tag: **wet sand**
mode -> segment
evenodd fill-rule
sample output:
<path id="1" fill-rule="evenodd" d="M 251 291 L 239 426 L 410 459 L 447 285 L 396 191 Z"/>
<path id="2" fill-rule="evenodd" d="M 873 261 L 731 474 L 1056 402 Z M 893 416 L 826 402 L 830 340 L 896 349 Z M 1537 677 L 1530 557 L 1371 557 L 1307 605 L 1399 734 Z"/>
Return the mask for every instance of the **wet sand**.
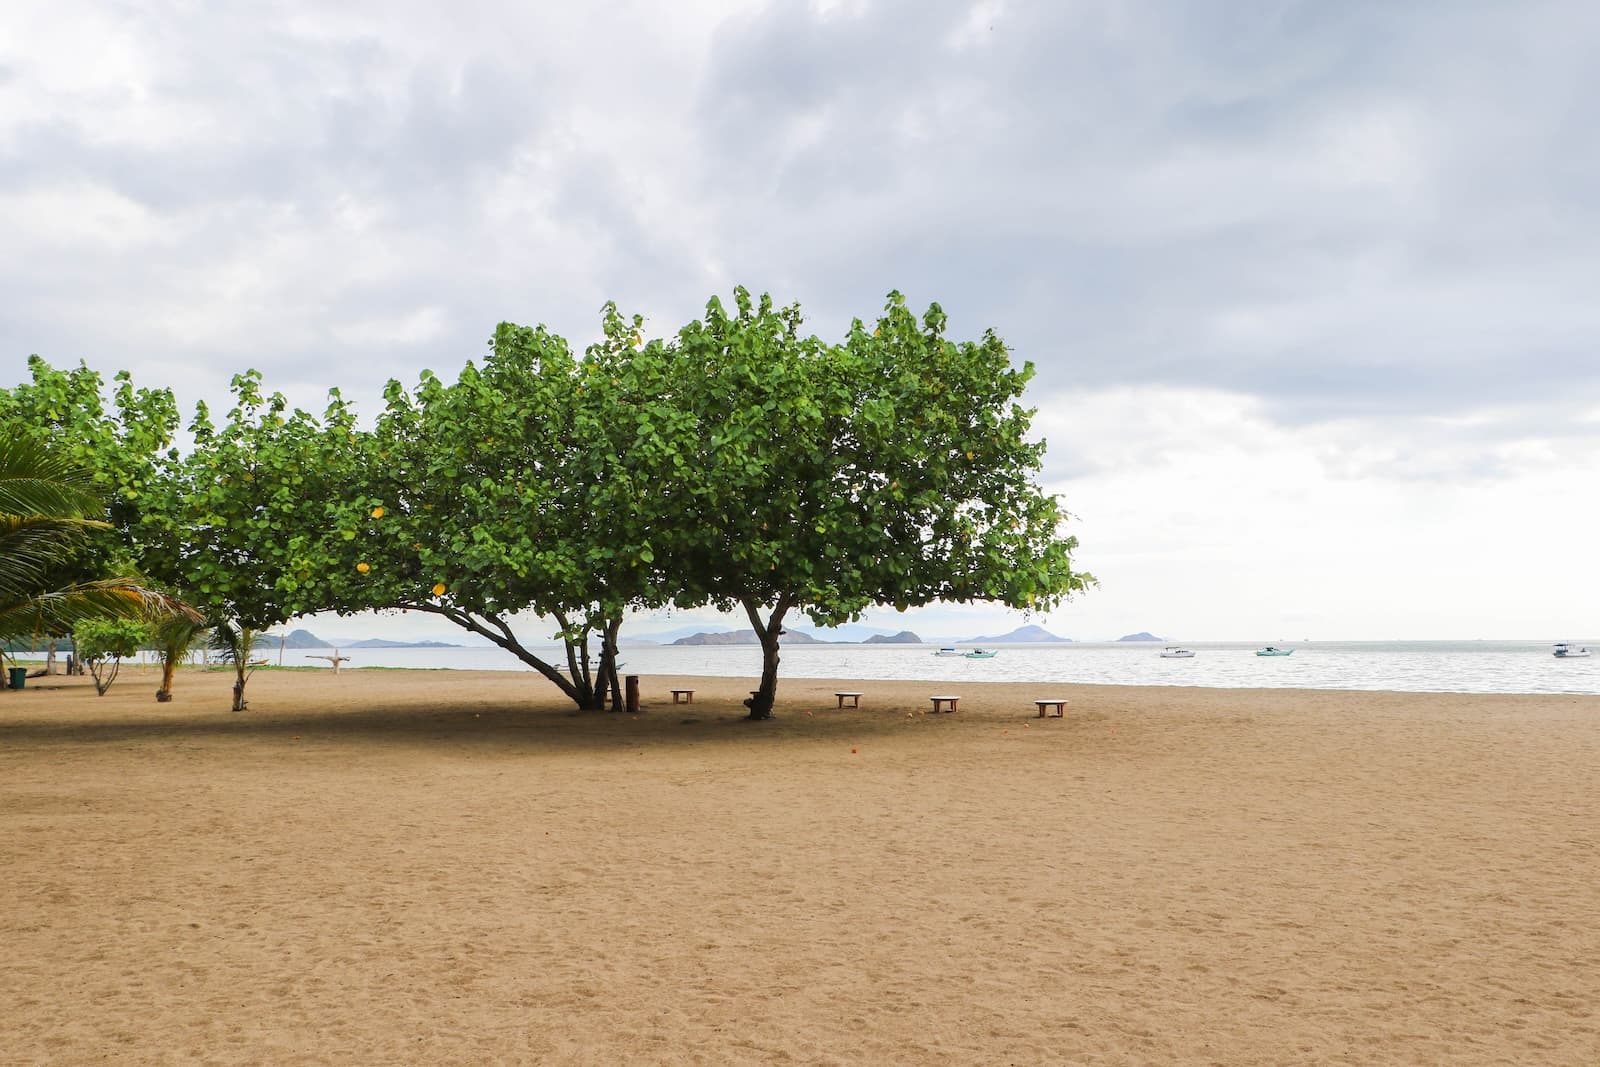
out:
<path id="1" fill-rule="evenodd" d="M 155 704 L 156 671 L 130 670 L 100 699 L 85 679 L 37 679 L 0 697 L 0 1063 L 424 1064 L 1592 1064 L 1600 1062 L 1600 790 L 1600 698 L 963 684 L 958 713 L 926 713 L 947 683 L 783 681 L 774 722 L 743 721 L 749 679 L 644 678 L 642 714 L 574 713 L 548 684 L 528 674 L 409 671 L 260 671 L 249 685 L 250 712 L 228 713 L 228 674 L 185 672 L 170 705 Z M 1065 718 L 1036 719 L 1033 699 L 1069 697 Z M 863 691 L 859 710 L 835 708 L 835 689 Z M 672 705 L 670 687 L 696 688 L 693 705 Z"/>

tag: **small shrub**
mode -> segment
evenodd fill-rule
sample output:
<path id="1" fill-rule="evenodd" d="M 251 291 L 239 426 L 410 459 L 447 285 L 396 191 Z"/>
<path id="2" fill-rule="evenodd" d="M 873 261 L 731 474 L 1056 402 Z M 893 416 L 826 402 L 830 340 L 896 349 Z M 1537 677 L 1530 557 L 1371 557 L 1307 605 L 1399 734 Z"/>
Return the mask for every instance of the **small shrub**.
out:
<path id="1" fill-rule="evenodd" d="M 103 696 L 114 680 L 119 670 L 121 657 L 134 655 L 149 638 L 148 628 L 141 623 L 125 620 L 98 619 L 81 622 L 72 631 L 78 660 L 87 666 L 93 676 L 98 695 Z"/>

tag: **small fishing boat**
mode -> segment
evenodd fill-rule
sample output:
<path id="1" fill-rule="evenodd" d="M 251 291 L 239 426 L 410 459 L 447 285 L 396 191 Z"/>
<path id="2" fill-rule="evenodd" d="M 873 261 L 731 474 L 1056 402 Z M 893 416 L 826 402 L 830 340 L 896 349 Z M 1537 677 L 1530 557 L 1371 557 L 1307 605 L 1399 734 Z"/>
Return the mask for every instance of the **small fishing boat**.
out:
<path id="1" fill-rule="evenodd" d="M 945 657 L 955 657 L 965 655 L 954 647 L 947 646 L 941 648 L 933 654 L 936 656 Z"/>
<path id="2" fill-rule="evenodd" d="M 1261 656 L 1287 656 L 1292 655 L 1294 649 L 1288 649 L 1278 648 L 1274 646 L 1267 646 L 1256 651 L 1254 655 Z"/>
<path id="3" fill-rule="evenodd" d="M 1591 656 L 1591 651 L 1586 647 L 1573 648 L 1568 642 L 1561 642 L 1554 646 L 1553 655 L 1557 658 L 1585 658 Z"/>
<path id="4" fill-rule="evenodd" d="M 1195 654 L 1192 650 L 1176 646 L 1169 646 L 1160 653 L 1161 658 L 1193 658 Z"/>
<path id="5" fill-rule="evenodd" d="M 997 655 L 997 651 L 993 650 L 986 651 L 981 648 L 965 653 L 965 658 L 972 659 L 989 659 L 993 658 Z"/>

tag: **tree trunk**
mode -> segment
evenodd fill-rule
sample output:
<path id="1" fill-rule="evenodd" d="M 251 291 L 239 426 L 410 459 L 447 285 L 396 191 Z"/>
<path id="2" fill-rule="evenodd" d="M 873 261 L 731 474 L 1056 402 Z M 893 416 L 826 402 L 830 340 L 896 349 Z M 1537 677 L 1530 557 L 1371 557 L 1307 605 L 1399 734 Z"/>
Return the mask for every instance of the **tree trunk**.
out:
<path id="1" fill-rule="evenodd" d="M 104 659 L 95 661 L 91 666 L 91 671 L 98 696 L 103 697 L 114 681 L 120 669 L 120 656 L 113 656 L 108 664 Z"/>
<path id="2" fill-rule="evenodd" d="M 568 694 L 581 710 L 602 710 L 604 706 L 604 693 L 597 693 L 589 661 L 587 628 L 577 638 L 567 636 L 563 638 L 567 661 L 567 672 L 570 683 Z M 566 615 L 558 612 L 553 615 L 561 626 L 564 633 L 570 634 L 573 628 Z"/>
<path id="3" fill-rule="evenodd" d="M 156 693 L 156 700 L 163 703 L 172 701 L 172 688 L 176 665 L 176 658 L 170 655 L 165 655 L 162 662 L 162 677 L 161 684 Z"/>
<path id="4" fill-rule="evenodd" d="M 247 703 L 244 698 L 245 689 L 248 678 L 248 673 L 246 667 L 236 663 L 236 681 L 232 690 L 233 701 L 231 711 L 236 712 L 242 712 L 247 710 Z"/>
<path id="5" fill-rule="evenodd" d="M 58 674 L 57 659 L 57 642 L 53 639 L 48 642 L 45 672 L 46 676 L 52 676 Z"/>
<path id="6" fill-rule="evenodd" d="M 761 642 L 763 657 L 762 673 L 759 687 L 751 697 L 744 702 L 750 709 L 749 719 L 758 721 L 770 719 L 775 700 L 779 652 L 778 636 L 758 632 Z"/>
<path id="7" fill-rule="evenodd" d="M 570 640 L 566 641 L 568 672 L 564 675 L 556 666 L 541 659 L 517 642 L 504 622 L 492 615 L 477 617 L 468 612 L 444 608 L 428 603 L 411 603 L 406 606 L 412 610 L 425 611 L 442 616 L 460 627 L 485 638 L 516 657 L 553 684 L 581 710 L 596 710 L 593 686 L 584 683 L 588 671 L 577 663 L 578 643 Z M 554 616 L 568 631 L 567 622 L 559 613 Z"/>
<path id="8" fill-rule="evenodd" d="M 623 710 L 623 699 L 616 662 L 618 653 L 617 636 L 620 629 L 621 617 L 607 621 L 602 635 L 601 672 L 601 682 L 602 696 L 608 689 L 611 697 L 611 712 L 619 712 Z"/>
<path id="9" fill-rule="evenodd" d="M 763 659 L 761 680 L 758 688 L 744 704 L 750 709 L 749 719 L 759 721 L 771 719 L 775 700 L 779 654 L 779 641 L 783 634 L 782 621 L 789 606 L 789 600 L 787 595 L 780 597 L 769 619 L 763 622 L 760 616 L 760 605 L 748 600 L 743 603 L 761 644 Z"/>

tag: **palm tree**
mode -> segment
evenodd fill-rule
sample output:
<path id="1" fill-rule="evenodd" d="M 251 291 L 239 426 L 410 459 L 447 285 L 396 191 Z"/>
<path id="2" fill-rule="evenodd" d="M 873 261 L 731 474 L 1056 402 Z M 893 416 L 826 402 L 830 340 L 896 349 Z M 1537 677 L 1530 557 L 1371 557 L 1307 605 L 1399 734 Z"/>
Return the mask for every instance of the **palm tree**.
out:
<path id="1" fill-rule="evenodd" d="M 149 589 L 132 577 L 114 577 L 73 583 L 51 589 L 51 568 L 62 564 L 85 545 L 88 531 L 110 528 L 105 522 L 89 517 L 104 510 L 88 472 L 18 433 L 0 434 L 0 641 L 21 636 L 57 635 L 69 631 L 74 623 L 91 617 L 156 618 L 178 615 L 199 619 L 194 610 L 171 596 Z"/>
<path id="2" fill-rule="evenodd" d="M 174 615 L 154 628 L 155 647 L 160 657 L 162 668 L 162 681 L 156 695 L 158 702 L 170 702 L 172 698 L 172 686 L 177 666 L 187 656 L 194 645 L 207 637 L 208 631 L 205 623 L 183 615 Z"/>
<path id="3" fill-rule="evenodd" d="M 231 664 L 235 670 L 236 678 L 233 690 L 233 702 L 231 710 L 235 712 L 246 711 L 248 706 L 244 696 L 246 685 L 255 668 L 261 665 L 262 661 L 253 660 L 254 649 L 262 632 L 247 626 L 225 620 L 214 623 L 210 631 L 210 647 L 220 661 Z"/>

